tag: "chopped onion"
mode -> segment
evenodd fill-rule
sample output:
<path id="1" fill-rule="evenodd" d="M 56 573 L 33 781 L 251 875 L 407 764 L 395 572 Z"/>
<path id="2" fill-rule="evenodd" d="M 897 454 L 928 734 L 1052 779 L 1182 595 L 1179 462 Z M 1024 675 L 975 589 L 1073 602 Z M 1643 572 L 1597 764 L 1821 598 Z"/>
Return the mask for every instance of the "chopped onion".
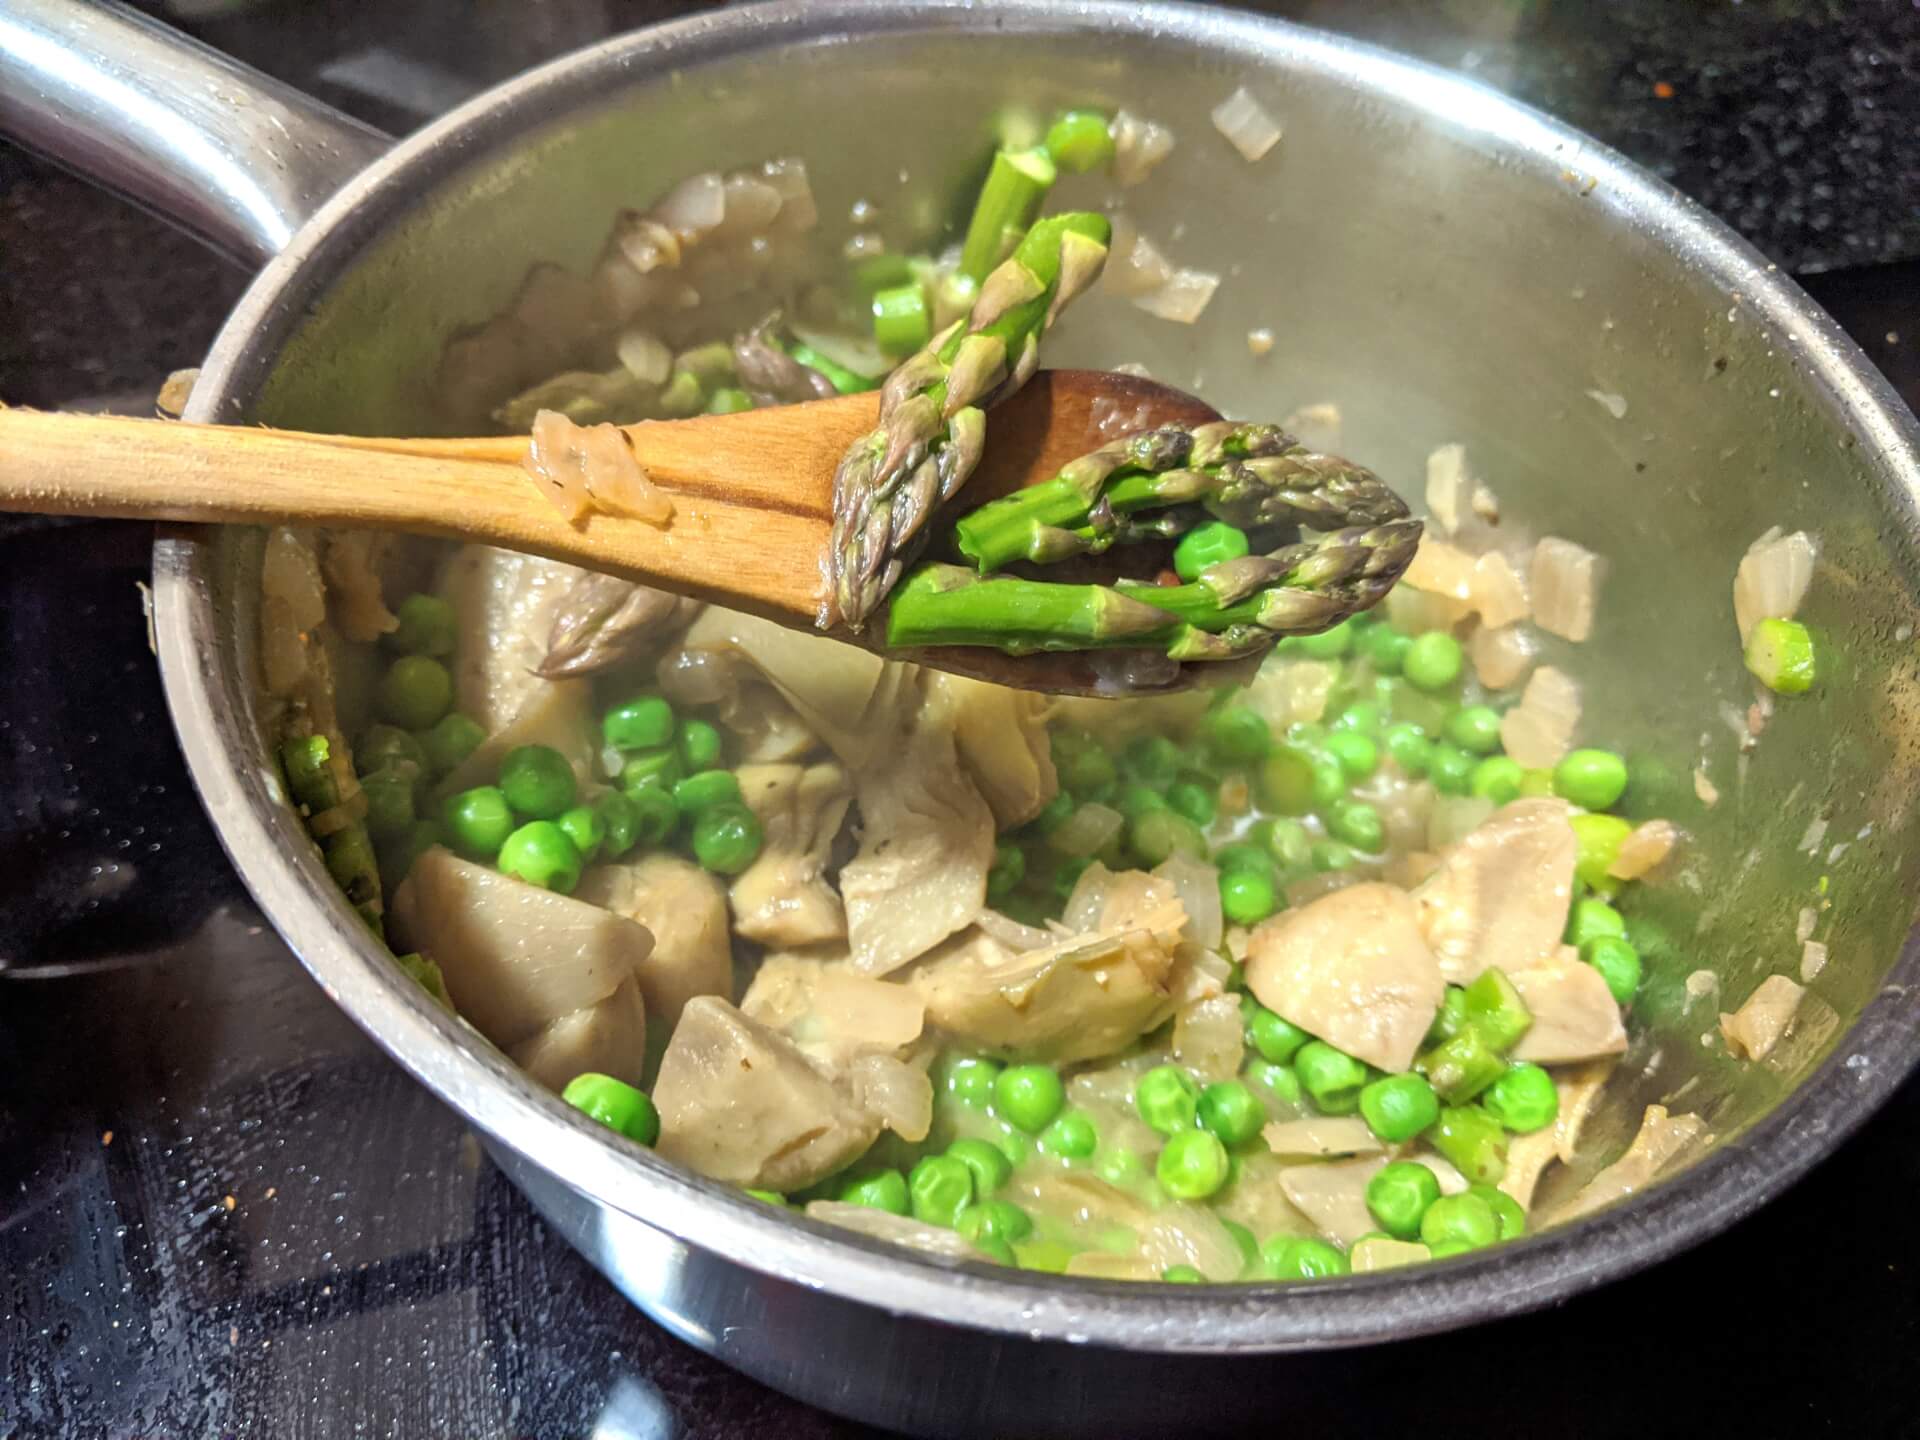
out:
<path id="1" fill-rule="evenodd" d="M 1140 1232 L 1140 1251 L 1154 1276 L 1176 1265 L 1187 1264 L 1197 1269 L 1212 1282 L 1225 1282 L 1237 1279 L 1246 1260 L 1219 1215 L 1207 1206 L 1175 1202 L 1160 1207 Z"/>
<path id="2" fill-rule="evenodd" d="M 1384 603 L 1387 616 L 1395 628 L 1411 636 L 1438 630 L 1451 630 L 1461 611 L 1461 602 L 1443 595 L 1434 594 L 1408 585 L 1397 585 L 1389 593 Z"/>
<path id="3" fill-rule="evenodd" d="M 287 601 L 278 594 L 263 594 L 260 616 L 260 655 L 263 685 L 269 695 L 283 697 L 290 695 L 305 676 L 308 662 L 304 642 Z"/>
<path id="4" fill-rule="evenodd" d="M 879 1119 L 885 1127 L 913 1144 L 925 1139 L 931 1127 L 933 1097 L 927 1072 L 886 1053 L 866 1053 L 852 1060 L 848 1074 L 854 1101 Z M 909 994 L 904 986 L 877 979 L 868 983 Z"/>
<path id="5" fill-rule="evenodd" d="M 1063 908 L 1060 924 L 1071 934 L 1090 933 L 1098 928 L 1114 885 L 1114 874 L 1101 863 L 1095 862 L 1082 871 Z"/>
<path id="6" fill-rule="evenodd" d="M 1818 917 L 1814 907 L 1806 906 L 1801 908 L 1796 918 L 1796 941 L 1803 944 L 1811 938 L 1817 926 Z"/>
<path id="7" fill-rule="evenodd" d="M 1828 957 L 1828 946 L 1822 942 L 1808 940 L 1803 942 L 1800 974 L 1803 983 L 1811 983 L 1825 968 Z"/>
<path id="8" fill-rule="evenodd" d="M 928 1254 L 957 1260 L 982 1258 L 980 1253 L 956 1231 L 858 1204 L 827 1200 L 814 1200 L 807 1204 L 805 1213 L 808 1217 Z"/>
<path id="9" fill-rule="evenodd" d="M 1696 796 L 1704 805 L 1711 807 L 1717 804 L 1720 797 L 1718 789 L 1713 783 L 1702 768 L 1696 767 L 1693 773 L 1693 785 Z"/>
<path id="10" fill-rule="evenodd" d="M 617 353 L 622 366 L 637 380 L 644 384 L 657 386 L 665 384 L 671 373 L 673 354 L 667 345 L 649 332 L 635 329 L 624 332 L 617 343 Z"/>
<path id="11" fill-rule="evenodd" d="M 1529 613 L 1527 597 L 1520 578 L 1505 556 L 1497 552 L 1487 552 L 1474 561 L 1469 583 L 1471 600 L 1484 625 L 1491 627 L 1507 626 L 1527 618 Z"/>
<path id="12" fill-rule="evenodd" d="M 1069 857 L 1091 856 L 1101 851 L 1122 832 L 1126 820 L 1117 810 L 1094 801 L 1081 806 L 1047 837 L 1048 846 Z"/>
<path id="13" fill-rule="evenodd" d="M 1153 874 L 1172 883 L 1186 912 L 1186 938 L 1208 950 L 1217 949 L 1225 932 L 1217 869 L 1190 856 L 1175 853 L 1153 870 Z"/>
<path id="14" fill-rule="evenodd" d="M 1116 148 L 1110 170 L 1116 182 L 1125 188 L 1137 185 L 1169 154 L 1174 145 L 1173 132 L 1163 126 L 1121 108 L 1110 123 L 1109 132 Z"/>
<path id="15" fill-rule="evenodd" d="M 1282 129 L 1242 85 L 1211 111 L 1211 119 L 1216 129 L 1250 162 L 1258 161 L 1281 139 Z"/>
<path id="16" fill-rule="evenodd" d="M 738 239 L 763 234 L 782 208 L 781 193 L 764 180 L 745 173 L 736 173 L 726 177 L 723 183 L 723 220 L 714 230 L 715 235 Z"/>
<path id="17" fill-rule="evenodd" d="M 1492 690 L 1504 690 L 1518 683 L 1532 665 L 1535 657 L 1535 648 L 1525 628 L 1518 624 L 1492 628 L 1482 626 L 1476 629 L 1467 643 L 1467 653 L 1475 668 L 1476 677 L 1483 686 Z"/>
<path id="18" fill-rule="evenodd" d="M 1591 632 L 1596 603 L 1599 557 L 1576 543 L 1555 537 L 1543 538 L 1535 548 L 1531 568 L 1531 588 L 1535 621 L 1546 631 L 1574 642 L 1586 641 Z"/>
<path id="19" fill-rule="evenodd" d="M 647 479 L 622 431 L 609 424 L 580 427 L 558 411 L 542 410 L 535 417 L 529 449 L 522 463 L 525 470 L 570 523 L 576 524 L 594 510 L 664 526 L 673 515 L 673 503 Z"/>
<path id="20" fill-rule="evenodd" d="M 1331 402 L 1316 402 L 1298 408 L 1283 419 L 1281 427 L 1310 449 L 1323 454 L 1333 454 L 1341 449 L 1343 415 L 1339 406 Z"/>
<path id="21" fill-rule="evenodd" d="M 1176 1016 L 1172 1039 L 1172 1054 L 1177 1061 L 1207 1084 L 1231 1079 L 1238 1073 L 1243 1056 L 1245 1023 L 1236 997 L 1222 992 L 1183 1007 Z"/>
<path id="22" fill-rule="evenodd" d="M 1720 1015 L 1720 1028 L 1731 1052 L 1738 1058 L 1761 1061 L 1773 1049 L 1789 1026 L 1805 991 L 1802 985 L 1783 975 L 1773 975 L 1764 980 L 1735 1013 Z"/>
<path id="23" fill-rule="evenodd" d="M 795 232 L 809 230 L 817 224 L 818 213 L 804 160 L 797 158 L 780 158 L 763 164 L 762 173 L 767 183 L 779 196 L 781 203 L 776 226 L 777 230 Z"/>
<path id="24" fill-rule="evenodd" d="M 979 912 L 973 922 L 983 934 L 1016 953 L 1045 947 L 1053 943 L 1056 938 L 1044 929 L 1023 924 L 994 909 L 986 908 Z"/>
<path id="25" fill-rule="evenodd" d="M 855 337 L 844 333 L 818 329 L 794 323 L 788 326 L 795 339 L 817 351 L 825 357 L 866 378 L 876 379 L 886 376 L 893 364 L 870 337 Z"/>
<path id="26" fill-rule="evenodd" d="M 1415 588 L 1454 602 L 1457 612 L 1463 615 L 1469 609 L 1475 562 L 1472 556 L 1458 547 L 1429 533 L 1423 533 L 1414 557 L 1402 577 L 1405 583 Z"/>
<path id="27" fill-rule="evenodd" d="M 286 527 L 275 527 L 269 533 L 263 553 L 261 585 L 264 596 L 276 598 L 285 604 L 289 621 L 297 632 L 309 630 L 321 623 L 326 614 L 325 589 L 318 559 L 311 546 Z"/>
<path id="28" fill-rule="evenodd" d="M 1246 341 L 1249 352 L 1254 357 L 1263 357 L 1272 351 L 1276 342 L 1274 332 L 1268 327 L 1259 327 L 1248 331 Z"/>
<path id="29" fill-rule="evenodd" d="M 1501 737 L 1506 753 L 1526 769 L 1551 769 L 1568 751 L 1582 711 L 1578 684 L 1555 667 L 1543 666 L 1533 673 L 1523 693 L 1520 705 L 1505 715 L 1501 723 Z"/>
<path id="30" fill-rule="evenodd" d="M 710 171 L 688 177 L 673 188 L 651 209 L 652 218 L 671 229 L 683 244 L 698 240 L 721 223 L 725 214 L 725 184 L 719 173 Z"/>
<path id="31" fill-rule="evenodd" d="M 1617 421 L 1625 418 L 1628 412 L 1628 403 L 1625 397 L 1619 394 L 1591 388 L 1584 393 L 1599 404 Z"/>
<path id="32" fill-rule="evenodd" d="M 1790 619 L 1795 615 L 1809 588 L 1817 552 L 1811 537 L 1802 530 L 1781 537 L 1776 528 L 1762 535 L 1748 550 L 1738 569 L 1733 590 L 1736 617 L 1743 650 L 1755 626 L 1763 619 Z"/>
<path id="33" fill-rule="evenodd" d="M 1109 262 L 1103 272 L 1102 283 L 1126 298 L 1135 298 L 1161 289 L 1173 275 L 1173 267 L 1157 247 L 1125 213 L 1114 217 Z"/>
<path id="34" fill-rule="evenodd" d="M 644 275 L 660 269 L 674 269 L 680 264 L 683 252 L 679 239 L 671 229 L 650 215 L 628 212 L 617 225 L 613 237 L 613 245 L 634 271 Z"/>
<path id="35" fill-rule="evenodd" d="M 1425 495 L 1428 511 L 1445 533 L 1450 535 L 1458 530 L 1472 483 L 1466 467 L 1464 445 L 1451 443 L 1437 448 L 1428 455 Z"/>
<path id="36" fill-rule="evenodd" d="M 1136 307 L 1159 318 L 1183 324 L 1192 324 L 1198 319 L 1210 301 L 1220 281 L 1217 274 L 1182 267 L 1175 271 L 1163 286 L 1133 299 Z"/>
<path id="37" fill-rule="evenodd" d="M 1610 877 L 1626 880 L 1638 879 L 1663 862 L 1677 842 L 1678 831 L 1669 821 L 1657 819 L 1642 823 L 1631 832 L 1622 843 L 1607 872 Z"/>
<path id="38" fill-rule="evenodd" d="M 1498 525 L 1500 520 L 1500 507 L 1498 499 L 1494 492 L 1482 482 L 1476 482 L 1472 488 L 1471 499 L 1471 507 L 1475 515 L 1488 525 Z"/>

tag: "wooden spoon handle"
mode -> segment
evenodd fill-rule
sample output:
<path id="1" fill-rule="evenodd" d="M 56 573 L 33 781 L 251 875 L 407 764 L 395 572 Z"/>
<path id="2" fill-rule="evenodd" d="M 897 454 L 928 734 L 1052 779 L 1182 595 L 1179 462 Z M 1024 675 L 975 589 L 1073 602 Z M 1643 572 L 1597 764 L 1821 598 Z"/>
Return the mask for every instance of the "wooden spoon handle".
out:
<path id="1" fill-rule="evenodd" d="M 800 507 L 770 511 L 717 494 L 676 494 L 674 522 L 665 530 L 633 519 L 595 514 L 575 528 L 544 500 L 516 462 L 525 440 L 413 441 L 321 437 L 259 429 L 0 409 L 0 508 L 29 512 L 209 523 L 299 523 L 354 528 L 385 528 L 444 538 L 480 540 L 601 569 L 791 623 L 811 617 L 819 577 L 806 564 L 824 540 L 823 521 Z"/>

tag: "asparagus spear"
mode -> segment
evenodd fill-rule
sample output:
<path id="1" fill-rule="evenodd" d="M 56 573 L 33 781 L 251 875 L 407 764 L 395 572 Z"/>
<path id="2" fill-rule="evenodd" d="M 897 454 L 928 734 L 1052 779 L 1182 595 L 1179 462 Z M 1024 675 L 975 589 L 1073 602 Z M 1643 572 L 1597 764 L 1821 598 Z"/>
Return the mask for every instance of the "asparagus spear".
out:
<path id="1" fill-rule="evenodd" d="M 1016 150 L 997 149 L 973 211 L 962 247 L 958 272 L 977 282 L 984 281 L 1033 219 L 1057 176 L 1057 167 L 1045 147 Z"/>
<path id="2" fill-rule="evenodd" d="M 1155 648 L 1180 661 L 1225 660 L 1257 652 L 1282 635 L 1319 632 L 1378 602 L 1410 563 L 1422 532 L 1420 521 L 1404 520 L 1344 529 L 1261 556 L 1242 557 L 1212 566 L 1190 585 L 1168 586 L 1123 581 L 1112 586 L 1064 584 L 1011 577 L 981 577 L 960 566 L 922 564 L 897 589 L 889 607 L 887 640 L 891 646 L 963 645 L 998 648 L 1009 654 L 1113 648 Z"/>
<path id="3" fill-rule="evenodd" d="M 921 543 L 924 521 L 970 477 L 984 445 L 984 409 L 1021 387 L 1037 367 L 1039 337 L 1061 308 L 1094 281 L 1104 263 L 1110 228 L 1104 216 L 1080 211 L 1036 221 L 1010 258 L 989 274 L 970 313 L 897 368 L 882 388 L 879 425 L 849 448 L 835 477 L 832 536 L 825 560 L 826 584 L 818 622 L 823 630 L 838 622 L 857 632 L 876 609 Z"/>
<path id="4" fill-rule="evenodd" d="M 1370 471 L 1344 460 L 1312 452 L 1277 426 L 1223 421 L 1197 427 L 1164 427 L 1116 440 L 1066 466 L 1057 477 L 980 507 L 955 525 L 958 548 L 985 575 L 1021 559 L 1044 563 L 1139 538 L 1178 535 L 1208 514 L 1245 529 L 1259 524 L 1292 523 L 1323 531 L 1341 526 L 1382 524 L 1408 515 L 1406 505 Z"/>

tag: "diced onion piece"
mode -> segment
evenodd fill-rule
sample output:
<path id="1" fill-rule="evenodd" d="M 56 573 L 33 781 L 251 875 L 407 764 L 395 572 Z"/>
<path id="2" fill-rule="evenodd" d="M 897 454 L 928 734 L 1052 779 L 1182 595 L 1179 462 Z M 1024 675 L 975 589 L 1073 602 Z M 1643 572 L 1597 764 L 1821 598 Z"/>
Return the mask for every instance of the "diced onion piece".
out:
<path id="1" fill-rule="evenodd" d="M 1828 946 L 1823 942 L 1808 940 L 1803 942 L 1800 974 L 1802 982 L 1810 984 L 1819 975 L 1826 965 L 1828 957 Z"/>
<path id="2" fill-rule="evenodd" d="M 956 1231 L 858 1204 L 826 1200 L 815 1200 L 808 1203 L 805 1212 L 808 1217 L 921 1252 L 956 1260 L 981 1259 L 980 1253 Z"/>
<path id="3" fill-rule="evenodd" d="M 647 331 L 635 329 L 624 332 L 617 343 L 617 353 L 622 366 L 637 380 L 645 385 L 664 385 L 670 376 L 673 357 L 671 349 L 657 337 Z"/>
<path id="4" fill-rule="evenodd" d="M 1474 514 L 1488 525 L 1497 525 L 1500 520 L 1500 505 L 1496 494 L 1482 482 L 1476 481 L 1472 488 L 1470 505 Z"/>
<path id="5" fill-rule="evenodd" d="M 804 161 L 797 158 L 779 158 L 762 165 L 762 172 L 767 183 L 779 195 L 781 202 L 776 228 L 782 231 L 801 231 L 811 229 L 817 224 L 818 212 Z"/>
<path id="6" fill-rule="evenodd" d="M 189 402 L 192 390 L 197 381 L 200 371 L 198 366 L 171 371 L 156 396 L 155 407 L 164 418 L 179 418 Z"/>
<path id="7" fill-rule="evenodd" d="M 1718 803 L 1720 796 L 1719 791 L 1702 768 L 1696 767 L 1693 773 L 1693 785 L 1696 796 L 1705 806 L 1712 807 Z"/>
<path id="8" fill-rule="evenodd" d="M 1245 1262 L 1241 1251 L 1220 1217 L 1208 1206 L 1173 1202 L 1153 1212 L 1153 1218 L 1140 1230 L 1140 1253 L 1151 1268 L 1150 1275 L 1155 1277 L 1168 1268 L 1181 1264 L 1192 1265 L 1212 1282 L 1228 1282 L 1237 1278 Z"/>
<path id="9" fill-rule="evenodd" d="M 1474 631 L 1466 646 L 1468 655 L 1475 668 L 1476 677 L 1483 686 L 1492 690 L 1503 690 L 1519 683 L 1533 663 L 1536 653 L 1527 631 L 1521 625 L 1508 625 L 1493 629 L 1483 625 Z"/>
<path id="10" fill-rule="evenodd" d="M 869 1053 L 854 1058 L 847 1073 L 855 1102 L 880 1119 L 883 1126 L 914 1144 L 926 1138 L 932 1124 L 932 1090 L 926 1071 L 885 1053 Z M 904 987 L 881 979 L 867 983 L 901 991 L 917 1004 L 918 997 Z"/>
<path id="11" fill-rule="evenodd" d="M 1738 1058 L 1761 1060 L 1772 1050 L 1789 1026 L 1805 991 L 1802 985 L 1783 975 L 1772 975 L 1762 982 L 1735 1013 L 1720 1015 L 1720 1028 L 1731 1052 Z"/>
<path id="12" fill-rule="evenodd" d="M 1206 1084 L 1232 1079 L 1239 1071 L 1244 1051 L 1244 1022 L 1237 999 L 1221 992 L 1180 1008 L 1176 1016 L 1172 1038 L 1172 1054 L 1177 1061 Z"/>
<path id="13" fill-rule="evenodd" d="M 1423 533 L 1414 557 L 1403 576 L 1405 584 L 1443 601 L 1447 621 L 1446 628 L 1469 613 L 1472 603 L 1470 598 L 1475 563 L 1473 557 L 1458 547 L 1429 533 Z"/>
<path id="14" fill-rule="evenodd" d="M 307 667 L 305 644 L 287 601 L 279 595 L 268 593 L 263 595 L 260 616 L 260 655 L 263 685 L 269 695 L 282 698 L 291 694 L 305 676 Z"/>
<path id="15" fill-rule="evenodd" d="M 886 376 L 893 364 L 870 336 L 856 337 L 840 332 L 810 327 L 793 322 L 789 327 L 794 337 L 831 360 L 864 377 L 875 379 Z"/>
<path id="16" fill-rule="evenodd" d="M 634 271 L 644 275 L 662 269 L 677 268 L 683 255 L 680 240 L 671 229 L 650 215 L 628 212 L 617 225 L 613 235 L 613 245 Z"/>
<path id="17" fill-rule="evenodd" d="M 1224 933 L 1224 923 L 1217 868 L 1189 856 L 1176 853 L 1157 867 L 1152 873 L 1172 883 L 1186 912 L 1185 937 L 1205 949 L 1214 949 L 1220 944 Z"/>
<path id="18" fill-rule="evenodd" d="M 1521 704 L 1501 718 L 1501 740 L 1507 754 L 1525 769 L 1551 769 L 1568 751 L 1582 712 L 1578 684 L 1555 667 L 1544 666 L 1535 671 L 1523 692 Z"/>
<path id="19" fill-rule="evenodd" d="M 1173 268 L 1156 246 L 1124 212 L 1113 219 L 1109 262 L 1103 270 L 1102 283 L 1124 297 L 1133 298 L 1161 288 L 1171 276 Z"/>
<path id="20" fill-rule="evenodd" d="M 1531 568 L 1531 589 L 1535 621 L 1547 632 L 1575 642 L 1585 641 L 1591 632 L 1596 603 L 1599 557 L 1578 544 L 1558 537 L 1545 537 L 1535 547 Z"/>
<path id="21" fill-rule="evenodd" d="M 529 451 L 522 463 L 524 469 L 567 519 L 576 524 L 593 510 L 629 517 L 664 526 L 674 513 L 671 501 L 648 480 L 621 431 L 612 425 L 579 426 L 557 411 L 541 410 L 535 417 Z"/>
<path id="22" fill-rule="evenodd" d="M 696 241 L 721 223 L 725 215 L 725 184 L 719 173 L 710 171 L 691 176 L 677 184 L 651 211 L 652 218 L 668 227 L 684 243 Z"/>
<path id="23" fill-rule="evenodd" d="M 1095 801 L 1081 806 L 1047 837 L 1048 846 L 1070 857 L 1091 856 L 1101 851 L 1120 834 L 1125 824 L 1125 819 L 1117 810 Z"/>
<path id="24" fill-rule="evenodd" d="M 1016 953 L 1042 948 L 1054 943 L 1056 937 L 1046 930 L 1024 924 L 994 909 L 985 908 L 975 918 L 974 923 L 983 934 Z"/>
<path id="25" fill-rule="evenodd" d="M 1256 358 L 1265 356 L 1271 352 L 1275 344 L 1275 336 L 1273 331 L 1266 327 L 1259 327 L 1248 331 L 1246 341 L 1249 353 Z"/>
<path id="26" fill-rule="evenodd" d="M 296 630 L 309 630 L 320 623 L 326 615 L 325 589 L 317 556 L 311 546 L 284 526 L 269 531 L 263 555 L 261 585 L 264 596 L 277 598 L 285 604 L 289 621 Z"/>
<path id="27" fill-rule="evenodd" d="M 726 177 L 723 183 L 723 219 L 713 232 L 717 235 L 740 239 L 764 233 L 780 211 L 782 202 L 781 193 L 763 179 L 745 173 L 736 173 Z"/>
<path id="28" fill-rule="evenodd" d="M 1323 454 L 1337 453 L 1341 449 L 1343 414 L 1338 405 L 1331 402 L 1314 402 L 1291 412 L 1282 422 L 1282 428 L 1309 448 Z"/>
<path id="29" fill-rule="evenodd" d="M 1469 583 L 1471 601 L 1486 627 L 1503 627 L 1528 618 L 1529 610 L 1526 594 L 1519 576 L 1505 556 L 1497 552 L 1487 552 L 1474 561 Z"/>
<path id="30" fill-rule="evenodd" d="M 1349 1259 L 1352 1272 L 1358 1274 L 1372 1273 L 1425 1263 L 1432 1258 L 1429 1247 L 1423 1243 L 1399 1240 L 1374 1234 L 1353 1244 Z"/>
<path id="31" fill-rule="evenodd" d="M 1610 877 L 1626 880 L 1638 879 L 1659 865 L 1671 852 L 1678 839 L 1678 831 L 1669 821 L 1657 819 L 1642 823 L 1627 836 L 1607 872 Z"/>
<path id="32" fill-rule="evenodd" d="M 1812 539 L 1804 530 L 1781 536 L 1775 529 L 1761 536 L 1748 550 L 1737 571 L 1733 593 L 1736 618 L 1743 650 L 1749 641 L 1754 627 L 1763 619 L 1790 619 L 1797 613 L 1809 586 L 1817 553 Z"/>
<path id="33" fill-rule="evenodd" d="M 1597 389 L 1589 389 L 1585 393 L 1609 413 L 1614 420 L 1624 419 L 1628 412 L 1628 401 L 1624 396 L 1617 393 L 1604 391 Z"/>
<path id="34" fill-rule="evenodd" d="M 1116 182 L 1124 187 L 1138 185 L 1169 154 L 1174 145 L 1174 134 L 1164 126 L 1121 109 L 1115 115 L 1108 128 L 1115 150 L 1110 170 Z"/>
<path id="35" fill-rule="evenodd" d="M 1250 162 L 1258 161 L 1281 139 L 1282 129 L 1242 85 L 1211 111 L 1211 119 L 1216 129 Z"/>
<path id="36" fill-rule="evenodd" d="M 1817 926 L 1818 914 L 1812 906 L 1805 906 L 1797 913 L 1795 940 L 1804 944 L 1813 934 Z"/>
<path id="37" fill-rule="evenodd" d="M 1384 603 L 1388 619 L 1395 628 L 1406 634 L 1415 635 L 1437 630 L 1451 630 L 1462 609 L 1461 602 L 1447 596 L 1433 593 L 1401 583 L 1390 591 Z"/>
<path id="38" fill-rule="evenodd" d="M 1182 267 L 1175 271 L 1163 286 L 1133 299 L 1136 307 L 1159 318 L 1183 324 L 1193 324 L 1205 310 L 1220 282 L 1217 274 Z"/>
<path id="39" fill-rule="evenodd" d="M 1464 445 L 1451 443 L 1437 448 L 1428 455 L 1425 495 L 1428 510 L 1443 532 L 1450 535 L 1458 530 L 1472 485 L 1466 466 Z"/>

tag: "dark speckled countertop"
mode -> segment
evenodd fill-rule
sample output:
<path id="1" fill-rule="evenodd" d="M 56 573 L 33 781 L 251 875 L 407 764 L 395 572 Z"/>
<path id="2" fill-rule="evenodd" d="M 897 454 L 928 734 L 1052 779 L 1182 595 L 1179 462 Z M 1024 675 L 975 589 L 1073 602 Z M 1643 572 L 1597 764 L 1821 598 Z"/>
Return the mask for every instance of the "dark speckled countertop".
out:
<path id="1" fill-rule="evenodd" d="M 0 1420 L 0 1440 L 383 1436 L 553 1440 L 799 1440 L 867 1434 L 744 1381 L 656 1329 L 545 1229 L 449 1114 L 357 1033 L 317 991 L 240 891 L 189 791 L 133 604 L 148 537 L 138 526 L 0 523 Z M 1302 0 L 1256 7 L 1412 52 L 1517 94 L 1612 142 L 1733 222 L 1833 310 L 1913 403 L 1920 403 L 1920 4 L 1913 0 L 1350 0 Z M 1686 1433 L 1916 1435 L 1905 1379 L 1920 1341 L 1920 1242 L 1891 1201 L 1920 1192 L 1920 1085 L 1913 1084 L 1812 1178 L 1736 1230 L 1653 1272 L 1542 1316 L 1395 1348 L 1405 1381 L 1361 1416 L 1311 1394 L 1275 1424 L 1314 1434 L 1519 1434 L 1546 1425 L 1580 1436 Z M 197 362 L 245 279 L 163 226 L 0 144 L 0 401 L 53 407 L 149 395 L 168 370 Z M 631 0 L 147 0 L 211 42 L 397 132 L 517 69 L 606 34 L 702 6 Z"/>

